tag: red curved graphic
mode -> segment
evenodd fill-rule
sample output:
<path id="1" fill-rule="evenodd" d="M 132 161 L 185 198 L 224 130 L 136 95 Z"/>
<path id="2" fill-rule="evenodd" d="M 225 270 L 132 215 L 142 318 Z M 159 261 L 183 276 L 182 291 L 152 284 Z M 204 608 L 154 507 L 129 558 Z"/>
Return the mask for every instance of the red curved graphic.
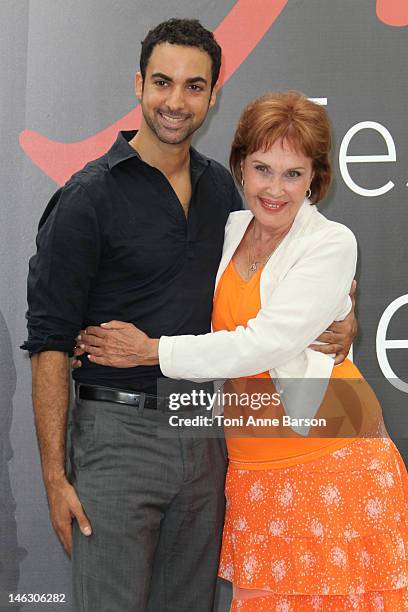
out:
<path id="1" fill-rule="evenodd" d="M 84 140 L 72 143 L 65 143 L 52 140 L 34 131 L 28 130 L 22 131 L 19 138 L 20 145 L 26 154 L 42 171 L 59 185 L 63 185 L 72 175 L 89 161 L 103 155 L 113 143 L 119 130 L 137 129 L 140 125 L 141 107 L 137 106 L 136 108 L 107 128 Z"/>
<path id="2" fill-rule="evenodd" d="M 408 4 L 407 0 L 377 0 L 376 9 L 378 19 L 387 25 L 399 27 L 408 25 Z"/>
<path id="3" fill-rule="evenodd" d="M 136 129 L 140 126 L 141 109 L 138 105 L 136 108 L 107 128 L 88 138 L 74 143 L 64 143 L 52 140 L 36 132 L 29 130 L 24 130 L 20 135 L 20 145 L 28 157 L 47 175 L 60 185 L 64 184 L 68 178 L 88 161 L 102 155 L 111 145 L 119 130 Z M 272 25 L 289 0 L 238 0 L 229 13 L 217 28 L 214 33 L 223 50 L 223 66 L 220 81 L 220 87 L 230 78 L 246 59 Z"/>

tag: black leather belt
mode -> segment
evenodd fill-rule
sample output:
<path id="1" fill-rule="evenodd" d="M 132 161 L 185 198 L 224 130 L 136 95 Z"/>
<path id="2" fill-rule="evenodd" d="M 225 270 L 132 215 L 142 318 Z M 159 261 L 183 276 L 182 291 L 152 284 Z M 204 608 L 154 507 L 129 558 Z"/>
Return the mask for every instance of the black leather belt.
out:
<path id="1" fill-rule="evenodd" d="M 130 405 L 137 407 L 142 407 L 146 409 L 165 411 L 169 410 L 169 398 L 148 394 L 141 392 L 130 392 L 111 388 L 87 385 L 82 384 L 78 384 L 76 388 L 77 398 L 85 400 L 100 401 Z"/>

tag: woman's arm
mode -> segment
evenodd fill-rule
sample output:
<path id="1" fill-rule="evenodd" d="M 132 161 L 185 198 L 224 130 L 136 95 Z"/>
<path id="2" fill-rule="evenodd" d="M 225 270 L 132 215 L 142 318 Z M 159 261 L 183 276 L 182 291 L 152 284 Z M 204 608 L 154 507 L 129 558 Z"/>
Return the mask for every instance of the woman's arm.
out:
<path id="1" fill-rule="evenodd" d="M 338 224 L 330 226 L 307 237 L 308 242 L 287 275 L 273 292 L 265 305 L 254 319 L 249 320 L 247 327 L 239 327 L 233 332 L 223 331 L 199 336 L 187 335 L 152 339 L 131 323 L 114 321 L 87 329 L 77 340 L 79 345 L 74 354 L 88 353 L 89 359 L 97 364 L 120 368 L 158 364 L 160 347 L 160 366 L 164 374 L 172 378 L 207 379 L 247 376 L 284 365 L 290 360 L 303 352 L 334 320 L 345 316 L 351 302 L 347 295 L 355 272 L 357 249 L 355 238 L 349 229 Z"/>
<path id="2" fill-rule="evenodd" d="M 161 338 L 159 344 L 160 367 L 164 375 L 176 379 L 190 379 L 231 378 L 251 375 L 283 365 L 306 349 L 327 327 L 335 319 L 343 314 L 350 286 L 355 273 L 357 254 L 356 240 L 352 232 L 343 226 L 336 225 L 307 237 L 312 243 L 276 288 L 257 316 L 249 321 L 246 327 L 240 326 L 233 332 L 220 331 L 199 336 L 187 335 Z"/>

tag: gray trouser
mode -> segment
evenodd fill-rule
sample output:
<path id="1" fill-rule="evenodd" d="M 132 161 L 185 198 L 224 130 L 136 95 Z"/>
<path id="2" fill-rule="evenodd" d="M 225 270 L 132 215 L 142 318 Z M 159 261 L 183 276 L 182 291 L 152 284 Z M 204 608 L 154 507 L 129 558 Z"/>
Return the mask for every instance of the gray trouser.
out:
<path id="1" fill-rule="evenodd" d="M 222 439 L 194 438 L 194 429 L 171 428 L 172 437 L 162 433 L 169 430 L 168 413 L 105 402 L 77 400 L 72 417 L 71 462 L 71 479 L 93 528 L 93 536 L 82 536 L 75 522 L 73 549 L 73 600 L 75 612 L 210 612 L 213 608 L 216 576 L 224 511 L 224 483 L 226 467 L 225 443 Z"/>

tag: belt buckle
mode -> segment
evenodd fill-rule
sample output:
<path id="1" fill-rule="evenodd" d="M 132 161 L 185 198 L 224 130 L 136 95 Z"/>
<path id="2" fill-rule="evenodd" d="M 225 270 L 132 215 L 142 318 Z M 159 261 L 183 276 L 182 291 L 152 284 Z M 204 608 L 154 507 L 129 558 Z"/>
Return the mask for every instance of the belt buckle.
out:
<path id="1" fill-rule="evenodd" d="M 116 391 L 118 398 L 117 402 L 138 407 L 143 406 L 144 400 L 144 394 L 142 393 L 123 391 Z"/>

